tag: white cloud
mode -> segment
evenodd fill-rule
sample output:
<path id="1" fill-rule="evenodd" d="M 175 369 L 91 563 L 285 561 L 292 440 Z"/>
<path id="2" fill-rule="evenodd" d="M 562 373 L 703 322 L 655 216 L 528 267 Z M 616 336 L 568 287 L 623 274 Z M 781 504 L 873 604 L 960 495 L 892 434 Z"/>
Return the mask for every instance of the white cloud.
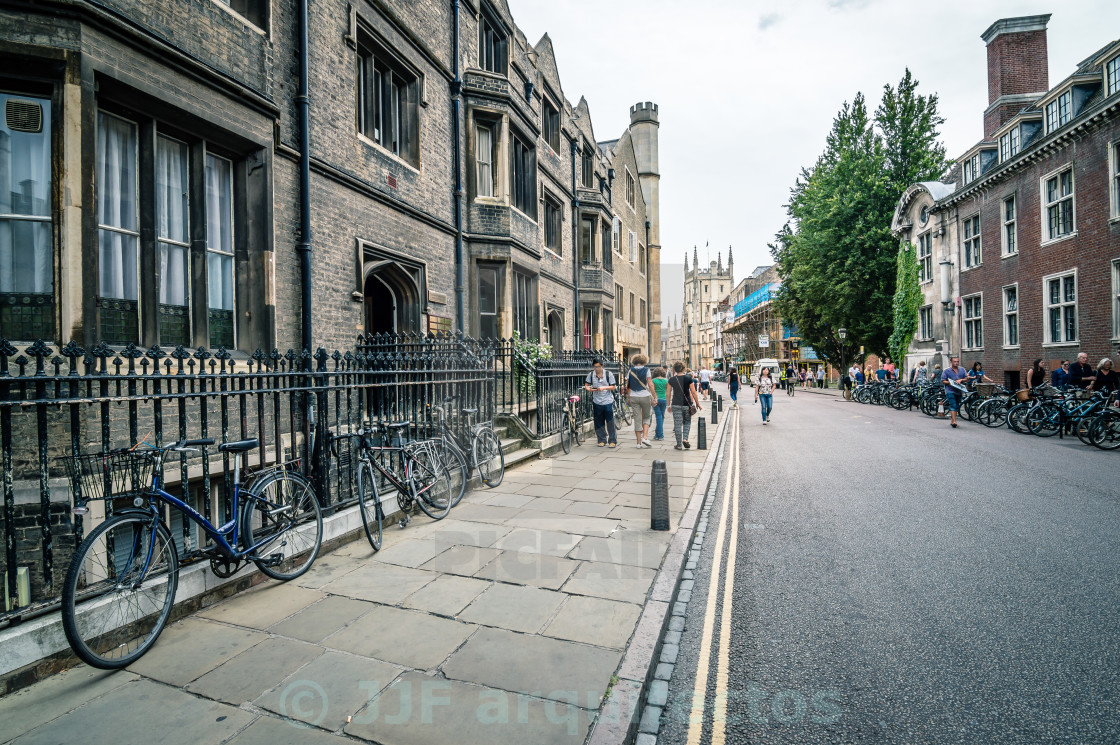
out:
<path id="1" fill-rule="evenodd" d="M 672 0 L 509 0 L 514 17 L 532 41 L 548 30 L 554 43 L 565 93 L 575 103 L 584 94 L 590 103 L 597 138 L 617 138 L 627 125 L 630 104 L 650 100 L 659 104 L 663 264 L 680 263 L 693 245 L 734 246 L 738 274 L 770 261 L 766 245 L 784 223 L 783 206 L 800 169 L 816 160 L 838 108 L 862 90 L 873 110 L 885 84 L 896 84 L 908 65 L 926 93 L 938 93 L 944 118 L 943 137 L 950 156 L 959 155 L 982 136 L 982 114 L 987 105 L 986 56 L 980 34 L 998 18 L 1052 12 L 1048 38 L 1051 86 L 1067 76 L 1079 61 L 1120 35 L 1120 4 L 1112 0 L 1086 0 L 1058 5 L 1049 0 L 946 0 L 937 6 L 869 0 L 774 0 L 745 3 L 740 0 L 695 0 L 687 6 Z M 665 304 L 664 317 L 680 312 Z"/>

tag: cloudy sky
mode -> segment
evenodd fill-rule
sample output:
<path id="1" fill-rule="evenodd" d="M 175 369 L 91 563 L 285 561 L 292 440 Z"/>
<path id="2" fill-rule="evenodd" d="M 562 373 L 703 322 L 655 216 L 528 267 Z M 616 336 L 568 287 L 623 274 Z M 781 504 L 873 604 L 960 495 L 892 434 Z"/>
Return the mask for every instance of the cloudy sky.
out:
<path id="1" fill-rule="evenodd" d="M 913 3 L 902 0 L 554 0 L 509 0 L 514 18 L 533 44 L 547 31 L 553 40 L 565 94 L 574 103 L 587 96 L 598 139 L 614 139 L 629 124 L 629 105 L 650 99 L 660 105 L 660 134 L 663 318 L 680 313 L 683 252 L 710 244 L 711 257 L 733 245 L 738 279 L 757 265 L 771 263 L 766 245 L 784 222 L 783 204 L 800 169 L 816 160 L 837 109 L 861 90 L 874 110 L 885 84 L 896 84 L 908 65 L 925 93 L 937 92 L 944 118 L 943 139 L 951 157 L 960 154 L 982 137 L 982 112 L 987 105 L 986 54 L 980 35 L 993 21 L 1005 17 L 1052 13 L 1048 31 L 1050 85 L 1055 85 L 1071 73 L 1076 64 L 1120 35 L 1120 0 L 944 0 L 938 3 Z"/>

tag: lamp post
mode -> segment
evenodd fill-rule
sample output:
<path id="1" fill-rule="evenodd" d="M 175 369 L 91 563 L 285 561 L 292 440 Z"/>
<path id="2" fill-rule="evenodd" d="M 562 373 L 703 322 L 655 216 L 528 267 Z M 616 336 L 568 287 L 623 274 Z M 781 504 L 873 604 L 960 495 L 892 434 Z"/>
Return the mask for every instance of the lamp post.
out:
<path id="1" fill-rule="evenodd" d="M 848 374 L 847 371 L 845 359 L 845 341 L 847 337 L 847 329 L 843 327 L 838 329 L 837 333 L 841 343 L 842 369 L 842 376 Z M 842 395 L 847 399 L 848 393 L 848 389 L 845 385 Z"/>

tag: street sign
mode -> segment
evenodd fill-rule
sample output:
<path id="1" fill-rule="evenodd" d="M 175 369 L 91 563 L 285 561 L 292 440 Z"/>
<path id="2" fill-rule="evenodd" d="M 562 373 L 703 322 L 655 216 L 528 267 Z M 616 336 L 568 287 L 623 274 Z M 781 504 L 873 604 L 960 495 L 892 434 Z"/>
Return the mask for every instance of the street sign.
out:
<path id="1" fill-rule="evenodd" d="M 758 339 L 760 348 L 769 348 L 769 335 L 759 335 Z"/>

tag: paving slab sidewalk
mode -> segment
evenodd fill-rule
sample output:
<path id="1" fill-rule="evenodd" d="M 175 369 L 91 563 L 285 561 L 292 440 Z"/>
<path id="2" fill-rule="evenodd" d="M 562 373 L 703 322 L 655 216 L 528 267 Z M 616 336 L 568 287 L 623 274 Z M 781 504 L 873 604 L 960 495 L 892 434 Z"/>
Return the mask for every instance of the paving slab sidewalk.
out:
<path id="1" fill-rule="evenodd" d="M 269 581 L 169 626 L 155 647 L 128 670 L 108 674 L 79 666 L 0 700 L 0 742 L 149 742 L 156 731 L 163 742 L 292 742 L 373 741 L 385 745 L 470 743 L 584 743 L 655 589 L 654 584 L 682 516 L 701 478 L 709 451 L 675 451 L 668 440 L 640 450 L 627 430 L 617 449 L 598 448 L 593 439 L 571 453 L 521 464 L 496 489 L 476 488 L 443 522 L 417 517 L 406 530 L 387 525 L 382 550 L 374 553 L 363 538 L 321 557 L 308 575 L 288 584 Z M 650 469 L 655 458 L 667 462 L 673 532 L 653 532 L 649 524 Z M 183 711 L 180 722 L 165 717 L 167 711 Z"/>

